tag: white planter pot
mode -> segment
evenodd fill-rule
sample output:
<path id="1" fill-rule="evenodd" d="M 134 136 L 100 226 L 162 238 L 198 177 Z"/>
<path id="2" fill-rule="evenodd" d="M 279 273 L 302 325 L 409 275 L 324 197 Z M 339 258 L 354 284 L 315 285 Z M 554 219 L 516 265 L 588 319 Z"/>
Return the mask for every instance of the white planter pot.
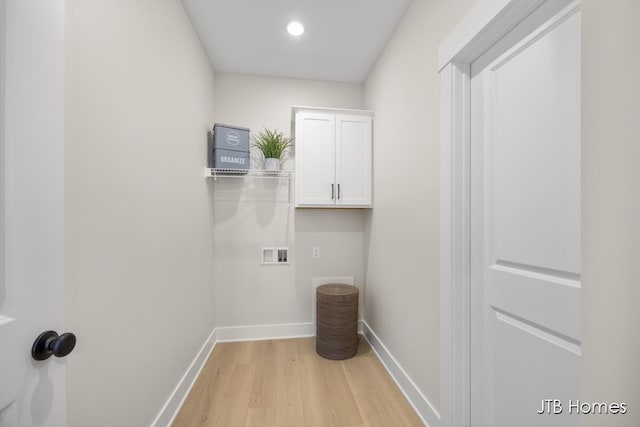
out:
<path id="1" fill-rule="evenodd" d="M 280 169 L 280 159 L 274 158 L 268 158 L 264 159 L 264 170 L 271 171 L 279 171 Z"/>

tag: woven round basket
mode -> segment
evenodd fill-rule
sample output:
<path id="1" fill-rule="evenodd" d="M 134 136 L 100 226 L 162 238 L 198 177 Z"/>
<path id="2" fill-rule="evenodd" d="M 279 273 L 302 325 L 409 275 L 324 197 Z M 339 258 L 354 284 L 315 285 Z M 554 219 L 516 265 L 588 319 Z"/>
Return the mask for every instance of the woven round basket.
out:
<path id="1" fill-rule="evenodd" d="M 358 344 L 357 325 L 359 291 L 355 286 L 340 284 L 328 284 L 317 287 L 316 294 L 317 301 L 316 322 L 316 350 L 319 355 L 327 359 L 340 360 L 352 357 L 357 353 Z"/>

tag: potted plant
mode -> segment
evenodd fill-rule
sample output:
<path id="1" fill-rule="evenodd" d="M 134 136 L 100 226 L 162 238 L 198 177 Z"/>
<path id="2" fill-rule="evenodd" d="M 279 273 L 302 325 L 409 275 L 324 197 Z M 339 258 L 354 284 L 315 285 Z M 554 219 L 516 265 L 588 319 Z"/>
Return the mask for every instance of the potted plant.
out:
<path id="1" fill-rule="evenodd" d="M 264 157 L 264 169 L 268 171 L 276 171 L 280 169 L 280 161 L 285 151 L 292 144 L 292 139 L 284 135 L 284 133 L 277 130 L 270 130 L 264 127 L 264 130 L 259 132 L 256 136 L 253 137 L 253 146 L 260 150 Z"/>

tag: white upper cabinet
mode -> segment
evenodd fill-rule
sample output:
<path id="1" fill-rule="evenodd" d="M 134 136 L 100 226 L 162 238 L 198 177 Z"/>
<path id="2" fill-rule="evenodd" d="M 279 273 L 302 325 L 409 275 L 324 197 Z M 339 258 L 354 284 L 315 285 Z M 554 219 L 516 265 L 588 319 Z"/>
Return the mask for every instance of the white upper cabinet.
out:
<path id="1" fill-rule="evenodd" d="M 371 206 L 372 201 L 372 121 L 370 116 L 346 115 L 336 115 L 336 181 L 337 187 L 336 204 L 346 206 Z"/>
<path id="2" fill-rule="evenodd" d="M 308 108 L 300 109 L 294 109 L 296 181 L 296 207 L 372 208 L 372 113 L 366 111 L 315 109 Z"/>
<path id="3" fill-rule="evenodd" d="M 323 114 L 309 113 L 305 112 L 296 114 L 295 150 L 296 166 L 296 205 L 335 205 L 336 188 L 335 181 L 336 167 L 335 156 L 336 152 L 335 139 L 335 116 Z"/>

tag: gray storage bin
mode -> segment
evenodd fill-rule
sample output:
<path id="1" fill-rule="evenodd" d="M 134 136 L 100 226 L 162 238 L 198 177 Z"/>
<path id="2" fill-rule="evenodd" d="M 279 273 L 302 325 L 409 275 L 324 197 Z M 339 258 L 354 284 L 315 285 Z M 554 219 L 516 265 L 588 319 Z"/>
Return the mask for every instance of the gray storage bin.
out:
<path id="1" fill-rule="evenodd" d="M 249 129 L 241 127 L 225 125 L 216 123 L 213 129 L 209 134 L 207 153 L 207 166 L 210 168 L 222 168 L 249 169 Z M 235 163 L 236 166 L 230 166 L 231 162 L 225 162 L 221 160 L 221 156 L 230 157 L 231 161 L 246 158 L 246 165 L 239 163 Z M 225 153 L 216 155 L 216 151 L 233 151 L 239 154 L 233 154 Z"/>
<path id="2" fill-rule="evenodd" d="M 219 169 L 229 169 L 248 170 L 250 167 L 250 158 L 249 151 L 236 151 L 232 150 L 216 149 L 213 153 L 213 167 Z"/>
<path id="3" fill-rule="evenodd" d="M 227 150 L 244 151 L 249 152 L 249 138 L 250 130 L 247 128 L 226 125 L 215 123 L 213 130 L 213 142 L 214 150 L 222 149 Z"/>

